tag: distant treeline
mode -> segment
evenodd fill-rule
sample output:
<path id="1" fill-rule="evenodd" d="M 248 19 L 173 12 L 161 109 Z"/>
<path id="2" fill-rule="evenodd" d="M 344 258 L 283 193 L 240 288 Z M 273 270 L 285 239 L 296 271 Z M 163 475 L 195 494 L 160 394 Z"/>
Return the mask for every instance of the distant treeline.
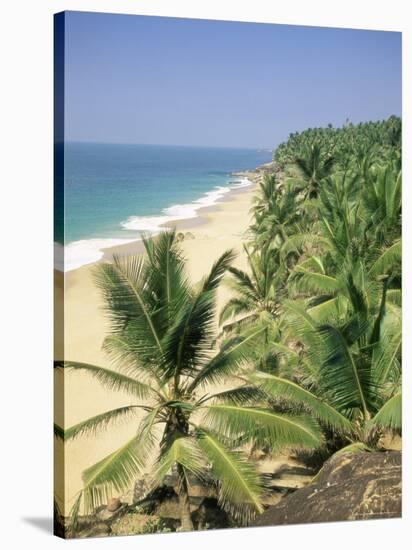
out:
<path id="1" fill-rule="evenodd" d="M 391 157 L 394 152 L 400 155 L 401 149 L 402 128 L 401 119 L 396 116 L 391 116 L 387 120 L 355 124 L 349 122 L 340 128 L 333 128 L 331 124 L 324 128 L 310 128 L 300 132 L 291 133 L 287 141 L 282 143 L 275 149 L 273 160 L 283 168 L 286 164 L 294 162 L 295 157 L 299 155 L 303 147 L 315 142 L 320 145 L 325 154 L 333 154 L 339 166 L 346 167 L 352 156 L 356 158 L 363 156 L 366 150 L 381 154 L 386 158 Z"/>

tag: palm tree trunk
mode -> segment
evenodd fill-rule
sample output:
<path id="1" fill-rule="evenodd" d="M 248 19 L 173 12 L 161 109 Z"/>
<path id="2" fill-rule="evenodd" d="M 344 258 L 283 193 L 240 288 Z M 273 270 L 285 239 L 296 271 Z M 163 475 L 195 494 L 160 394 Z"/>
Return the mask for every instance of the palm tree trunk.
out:
<path id="1" fill-rule="evenodd" d="M 183 467 L 179 464 L 177 464 L 178 484 L 178 494 L 180 514 L 181 524 L 181 531 L 190 531 L 194 530 L 193 522 L 191 518 L 189 498 L 187 481 Z"/>

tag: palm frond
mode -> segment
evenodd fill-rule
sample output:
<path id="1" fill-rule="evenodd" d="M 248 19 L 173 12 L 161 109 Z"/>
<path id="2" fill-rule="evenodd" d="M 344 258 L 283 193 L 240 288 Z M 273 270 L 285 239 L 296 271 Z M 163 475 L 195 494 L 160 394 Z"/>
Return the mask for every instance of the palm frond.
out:
<path id="1" fill-rule="evenodd" d="M 398 393 L 388 400 L 376 414 L 370 422 L 370 427 L 376 427 L 385 428 L 393 430 L 401 430 L 402 426 L 402 397 L 401 393 Z"/>
<path id="2" fill-rule="evenodd" d="M 213 339 L 214 331 L 215 307 L 214 291 L 207 291 L 201 291 L 185 304 L 176 315 L 174 322 L 164 337 L 163 342 L 162 368 L 166 377 L 183 374 L 192 374 L 193 365 L 202 364 L 210 358 L 210 344 Z"/>
<path id="3" fill-rule="evenodd" d="M 253 300 L 257 298 L 258 296 L 254 283 L 251 278 L 246 272 L 234 267 L 230 267 L 229 271 L 235 278 L 237 287 L 236 288 L 240 290 L 245 296 Z"/>
<path id="4" fill-rule="evenodd" d="M 304 249 L 309 248 L 323 249 L 326 250 L 331 248 L 330 241 L 322 236 L 310 233 L 297 233 L 297 234 L 290 236 L 284 243 L 281 250 L 281 255 L 284 260 L 290 252 L 299 252 Z"/>
<path id="5" fill-rule="evenodd" d="M 204 421 L 209 428 L 218 433 L 235 438 L 241 437 L 259 445 L 270 445 L 272 449 L 291 448 L 296 449 L 300 448 L 315 449 L 321 446 L 323 442 L 323 438 L 320 428 L 316 421 L 308 416 L 294 416 L 275 412 L 268 409 L 244 407 L 236 405 L 218 404 L 207 405 L 207 411 Z"/>
<path id="6" fill-rule="evenodd" d="M 235 374 L 250 356 L 251 348 L 256 340 L 267 327 L 260 327 L 252 331 L 246 336 L 241 336 L 233 338 L 223 344 L 219 352 L 208 362 L 202 368 L 195 377 L 190 386 L 188 391 L 193 391 L 197 386 L 214 383 L 217 383 L 228 376 Z"/>
<path id="7" fill-rule="evenodd" d="M 113 332 L 118 333 L 124 331 L 132 322 L 135 334 L 145 342 L 146 354 L 162 353 L 161 336 L 156 318 L 159 314 L 157 303 L 153 304 L 151 289 L 147 287 L 147 282 L 150 278 L 150 271 L 141 256 L 127 256 L 123 257 L 113 256 L 113 264 L 103 263 L 97 265 L 95 269 L 95 280 L 97 285 L 101 290 L 107 306 L 106 311 L 112 322 Z"/>
<path id="8" fill-rule="evenodd" d="M 76 534 L 78 526 L 78 521 L 80 509 L 81 502 L 83 495 L 83 491 L 80 491 L 76 497 L 75 501 L 71 509 L 69 514 L 70 522 L 70 526 L 72 537 Z"/>
<path id="9" fill-rule="evenodd" d="M 235 252 L 231 249 L 225 252 L 216 260 L 211 269 L 209 274 L 204 280 L 202 284 L 202 288 L 204 292 L 215 290 L 220 283 L 225 272 L 229 269 L 231 264 L 236 256 Z"/>
<path id="10" fill-rule="evenodd" d="M 351 422 L 342 414 L 326 402 L 307 390 L 292 381 L 269 374 L 260 372 L 249 374 L 248 378 L 264 392 L 273 398 L 290 401 L 299 405 L 303 405 L 318 421 L 339 433 L 350 434 L 353 430 Z"/>
<path id="11" fill-rule="evenodd" d="M 296 285 L 301 292 L 309 292 L 330 294 L 331 293 L 335 293 L 339 290 L 341 286 L 339 281 L 334 277 L 329 276 L 324 274 L 300 270 L 301 277 L 299 279 L 296 283 Z"/>
<path id="12" fill-rule="evenodd" d="M 150 291 L 156 298 L 157 302 L 163 305 L 162 312 L 164 316 L 164 322 L 169 323 L 178 309 L 180 304 L 190 293 L 190 287 L 185 272 L 185 260 L 176 243 L 176 230 L 168 230 L 161 233 L 155 237 L 144 238 L 143 241 L 147 255 L 147 261 L 150 267 L 146 284 Z"/>
<path id="13" fill-rule="evenodd" d="M 106 336 L 103 342 L 102 348 L 108 356 L 115 367 L 127 376 L 145 385 L 147 385 L 153 389 L 153 379 L 155 379 L 158 387 L 162 386 L 162 373 L 159 368 L 160 361 L 144 361 L 145 343 L 136 338 L 132 327 L 129 326 L 129 330 L 125 330 L 122 334 L 113 334 Z"/>
<path id="14" fill-rule="evenodd" d="M 341 331 L 333 325 L 324 325 L 319 328 L 319 333 L 322 337 L 325 350 L 324 354 L 325 358 L 321 365 L 322 381 L 323 388 L 326 393 L 330 395 L 330 403 L 340 411 L 349 409 L 360 408 L 366 417 L 368 416 L 367 390 L 370 370 L 367 363 L 363 364 L 356 360 L 350 348 Z"/>
<path id="15" fill-rule="evenodd" d="M 175 465 L 180 464 L 184 470 L 200 478 L 204 477 L 206 465 L 204 454 L 199 446 L 196 438 L 192 436 L 180 434 L 176 434 L 172 439 L 164 444 L 161 449 L 159 459 L 154 471 L 153 478 L 157 484 L 161 484 L 164 478 L 172 469 Z"/>
<path id="16" fill-rule="evenodd" d="M 308 359 L 314 358 L 312 359 L 318 370 L 320 352 L 321 340 L 318 330 L 319 325 L 306 309 L 303 303 L 289 301 L 284 302 L 282 307 L 290 329 L 288 331 L 293 339 L 301 341 L 305 346 L 308 351 Z"/>
<path id="17" fill-rule="evenodd" d="M 247 524 L 253 518 L 255 514 L 264 512 L 261 500 L 263 493 L 262 483 L 253 465 L 249 463 L 239 451 L 228 450 L 215 434 L 202 429 L 199 433 L 199 444 L 210 464 L 212 472 L 218 481 L 219 493 L 219 505 L 237 519 Z"/>
<path id="18" fill-rule="evenodd" d="M 321 301 L 315 305 L 310 305 L 307 310 L 311 317 L 318 323 L 326 323 L 334 320 L 339 317 L 339 314 L 343 314 L 347 312 L 347 307 L 348 301 L 345 296 L 338 294 L 337 296 L 331 297 L 325 300 Z"/>
<path id="19" fill-rule="evenodd" d="M 385 249 L 372 265 L 369 271 L 370 275 L 375 276 L 380 275 L 392 270 L 396 264 L 400 265 L 402 254 L 402 247 L 401 240 L 397 240 L 389 247 Z"/>
<path id="20" fill-rule="evenodd" d="M 132 405 L 130 406 L 125 406 L 110 410 L 92 417 L 68 428 L 64 432 L 64 440 L 69 440 L 74 439 L 79 436 L 88 435 L 95 435 L 99 430 L 103 430 L 116 423 L 122 420 L 127 420 L 138 412 L 138 406 Z"/>
<path id="21" fill-rule="evenodd" d="M 385 386 L 388 382 L 393 383 L 396 379 L 400 377 L 400 362 L 401 356 L 402 334 L 401 320 L 395 320 L 391 315 L 385 314 L 380 331 L 380 337 L 378 342 L 374 347 L 372 354 L 372 358 L 371 373 L 374 383 L 381 388 Z"/>
<path id="22" fill-rule="evenodd" d="M 162 420 L 157 416 L 161 407 L 159 406 L 149 412 L 142 420 L 140 424 L 139 433 L 130 439 L 121 447 L 84 471 L 82 477 L 84 484 L 83 490 L 85 507 L 86 512 L 107 501 L 114 491 L 124 491 L 133 483 L 137 476 L 142 474 L 147 465 L 147 461 L 152 459 L 157 455 L 154 451 L 156 442 L 162 434 L 154 431 L 155 424 Z"/>
<path id="23" fill-rule="evenodd" d="M 265 397 L 265 393 L 257 387 L 253 385 L 244 385 L 236 388 L 220 392 L 206 396 L 199 401 L 203 404 L 208 401 L 214 400 L 212 401 L 219 403 L 219 402 L 237 404 L 235 405 L 255 404 L 260 401 L 261 402 Z"/>
<path id="24" fill-rule="evenodd" d="M 70 370 L 81 370 L 89 373 L 99 381 L 105 388 L 115 391 L 123 391 L 142 399 L 149 397 L 150 395 L 155 396 L 154 391 L 150 385 L 137 381 L 132 378 L 109 369 L 107 369 L 88 363 L 69 361 L 56 361 L 55 364 L 56 368 L 62 368 Z"/>
<path id="25" fill-rule="evenodd" d="M 241 298 L 231 298 L 224 306 L 221 310 L 219 317 L 219 324 L 222 325 L 226 321 L 232 317 L 236 315 L 245 314 L 249 313 L 253 306 L 249 300 Z"/>
<path id="26" fill-rule="evenodd" d="M 125 491 L 129 486 L 143 470 L 144 462 L 140 456 L 140 440 L 139 436 L 134 436 L 125 444 L 115 451 L 84 471 L 82 477 L 84 484 L 83 492 L 84 496 L 85 509 L 90 512 L 93 508 L 106 502 L 112 494 L 113 490 L 120 491 Z"/>
<path id="27" fill-rule="evenodd" d="M 222 328 L 221 336 L 228 337 L 235 334 L 241 334 L 255 327 L 257 322 L 259 319 L 259 314 L 253 313 L 236 319 L 230 323 L 226 323 Z"/>

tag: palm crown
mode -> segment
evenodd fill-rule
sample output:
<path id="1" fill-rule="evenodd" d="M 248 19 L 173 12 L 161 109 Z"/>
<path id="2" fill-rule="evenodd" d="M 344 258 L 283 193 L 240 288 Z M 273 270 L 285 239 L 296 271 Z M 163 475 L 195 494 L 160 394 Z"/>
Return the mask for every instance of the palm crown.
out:
<path id="1" fill-rule="evenodd" d="M 108 499 L 111 492 L 124 490 L 149 467 L 153 486 L 161 483 L 165 475 L 174 467 L 177 473 L 182 529 L 193 529 L 189 504 L 189 476 L 212 480 L 217 484 L 220 506 L 244 523 L 255 513 L 263 511 L 261 500 L 264 488 L 255 468 L 241 451 L 247 444 L 315 448 L 323 442 L 319 426 L 309 416 L 280 414 L 269 407 L 267 395 L 251 384 L 246 375 L 250 370 L 247 359 L 254 340 L 263 329 L 259 326 L 243 337 L 237 336 L 226 341 L 217 354 L 211 347 L 215 331 L 215 292 L 234 256 L 229 250 L 218 259 L 207 276 L 194 288 L 189 285 L 184 269 L 184 260 L 176 245 L 174 232 L 165 232 L 156 239 L 145 240 L 146 257 L 114 258 L 113 263 L 101 264 L 96 270 L 96 280 L 103 293 L 113 332 L 104 340 L 104 348 L 117 368 L 112 370 L 89 364 L 70 362 L 58 363 L 57 368 L 85 370 L 110 389 L 122 389 L 133 398 L 130 405 L 102 413 L 65 430 L 65 440 L 107 428 L 121 418 L 136 422 L 137 433 L 119 449 L 83 472 L 84 487 L 73 508 L 77 512 L 82 496 L 87 510 Z M 229 389 L 221 388 L 226 383 Z"/>

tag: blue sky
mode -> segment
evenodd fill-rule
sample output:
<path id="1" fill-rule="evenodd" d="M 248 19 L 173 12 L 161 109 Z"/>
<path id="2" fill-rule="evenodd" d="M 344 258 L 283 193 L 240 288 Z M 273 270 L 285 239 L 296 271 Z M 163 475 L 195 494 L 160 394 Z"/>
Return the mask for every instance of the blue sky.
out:
<path id="1" fill-rule="evenodd" d="M 66 12 L 66 139 L 74 141 L 202 145 L 244 147 L 273 147 L 288 137 L 288 133 L 330 123 L 339 127 L 348 118 L 353 122 L 382 119 L 394 114 L 401 115 L 401 33 L 183 19 L 75 12 Z"/>

